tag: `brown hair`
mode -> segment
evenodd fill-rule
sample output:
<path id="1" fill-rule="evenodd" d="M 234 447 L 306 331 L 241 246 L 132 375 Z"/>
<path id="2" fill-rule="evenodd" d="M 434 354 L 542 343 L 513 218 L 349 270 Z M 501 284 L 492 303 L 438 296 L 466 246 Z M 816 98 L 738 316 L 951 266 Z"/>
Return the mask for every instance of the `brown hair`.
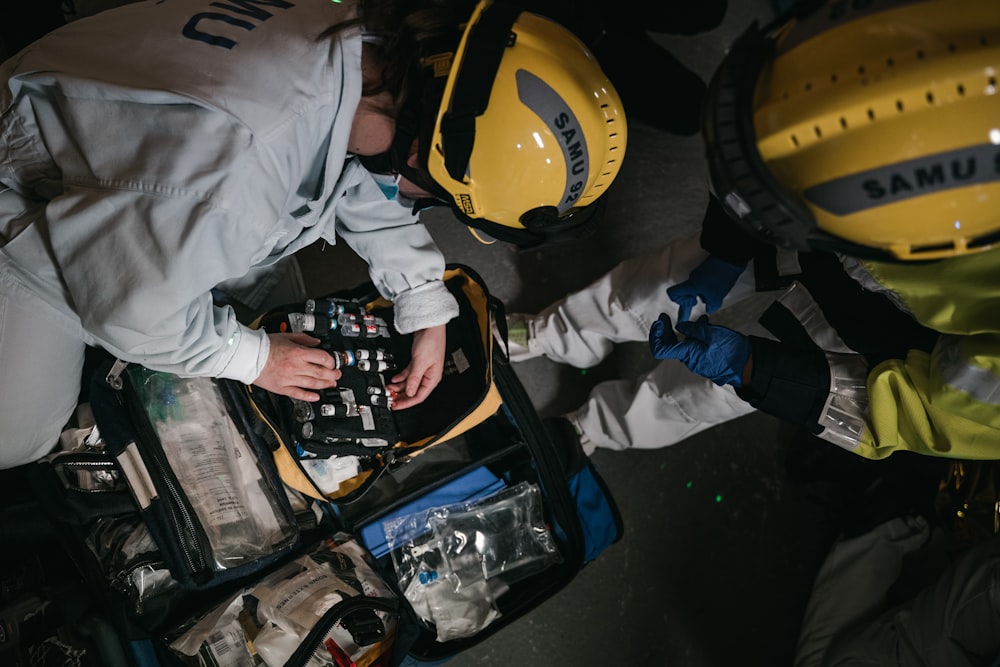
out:
<path id="1" fill-rule="evenodd" d="M 457 45 L 462 22 L 467 19 L 471 11 L 470 2 L 458 2 L 465 10 L 460 10 L 452 0 L 358 0 L 358 17 L 335 25 L 324 32 L 320 37 L 330 37 L 349 27 L 360 25 L 365 33 L 378 39 L 365 43 L 371 48 L 379 64 L 380 78 L 375 81 L 366 81 L 363 95 L 368 96 L 388 91 L 394 101 L 394 112 L 402 108 L 420 77 L 420 57 L 436 52 L 440 43 Z"/>

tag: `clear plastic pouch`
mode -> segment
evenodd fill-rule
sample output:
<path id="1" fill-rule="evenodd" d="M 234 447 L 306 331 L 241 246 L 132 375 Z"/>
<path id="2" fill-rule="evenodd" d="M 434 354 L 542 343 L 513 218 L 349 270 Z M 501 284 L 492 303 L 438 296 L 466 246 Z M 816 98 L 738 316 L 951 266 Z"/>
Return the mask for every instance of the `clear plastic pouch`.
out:
<path id="1" fill-rule="evenodd" d="M 166 597 L 179 589 L 162 557 L 159 548 L 139 514 L 130 511 L 132 506 L 127 483 L 116 467 L 96 426 L 84 429 L 74 429 L 74 439 L 61 438 L 61 444 L 65 449 L 50 456 L 48 462 L 79 513 L 96 513 L 96 519 L 87 515 L 84 541 L 110 587 L 127 599 L 134 613 L 141 616 L 158 597 Z"/>
<path id="2" fill-rule="evenodd" d="M 561 560 L 555 541 L 545 525 L 542 513 L 541 492 L 537 485 L 522 482 L 480 500 L 443 507 L 437 507 L 402 517 L 384 526 L 399 584 L 412 607 L 422 619 L 435 625 L 439 641 L 475 635 L 500 615 L 494 601 L 512 584 L 536 573 Z"/>
<path id="3" fill-rule="evenodd" d="M 296 527 L 290 525 L 278 505 L 277 499 L 260 470 L 254 452 L 236 427 L 217 385 L 209 378 L 183 378 L 138 367 L 129 367 L 130 376 L 160 441 L 164 453 L 205 531 L 211 545 L 216 570 L 224 570 L 272 553 L 274 546 L 285 542 L 295 533 Z"/>
<path id="4" fill-rule="evenodd" d="M 100 564 L 110 584 L 130 601 L 134 613 L 141 615 L 146 612 L 148 604 L 159 596 L 169 595 L 179 588 L 162 559 L 157 546 L 141 518 L 136 515 L 104 518 L 95 522 L 87 539 L 87 545 Z"/>

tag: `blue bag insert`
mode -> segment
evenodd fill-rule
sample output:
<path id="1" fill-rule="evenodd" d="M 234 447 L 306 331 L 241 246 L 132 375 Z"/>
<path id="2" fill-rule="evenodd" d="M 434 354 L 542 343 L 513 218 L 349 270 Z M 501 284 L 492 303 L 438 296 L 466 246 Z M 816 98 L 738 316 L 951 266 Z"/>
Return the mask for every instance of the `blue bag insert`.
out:
<path id="1" fill-rule="evenodd" d="M 606 488 L 598 481 L 591 467 L 586 466 L 569 479 L 570 491 L 575 501 L 585 544 L 584 553 L 584 562 L 592 561 L 609 546 L 618 540 L 621 534 L 621 521 L 609 501 Z"/>
<path id="2" fill-rule="evenodd" d="M 382 517 L 378 520 L 360 528 L 360 539 L 376 558 L 380 558 L 390 552 L 384 527 L 385 523 L 404 516 L 432 508 L 479 499 L 505 488 L 506 484 L 485 467 L 479 467 Z M 397 540 L 416 536 L 397 535 Z"/>

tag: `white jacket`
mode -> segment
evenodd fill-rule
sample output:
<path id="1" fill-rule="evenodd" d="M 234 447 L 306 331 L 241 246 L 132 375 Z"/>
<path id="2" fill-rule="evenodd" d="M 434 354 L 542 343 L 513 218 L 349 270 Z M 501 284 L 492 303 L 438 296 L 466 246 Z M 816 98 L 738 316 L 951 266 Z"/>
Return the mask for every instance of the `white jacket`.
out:
<path id="1" fill-rule="evenodd" d="M 89 343 L 156 370 L 254 381 L 269 354 L 266 335 L 237 323 L 231 309 L 214 308 L 210 288 L 284 257 L 320 239 L 333 243 L 339 234 L 368 264 L 380 294 L 396 303 L 396 328 L 405 333 L 444 323 L 457 314 L 457 305 L 441 281 L 445 262 L 426 229 L 403 206 L 387 200 L 346 145 L 361 92 L 361 36 L 356 29 L 334 40 L 319 33 L 354 13 L 353 6 L 321 0 L 234 2 L 170 0 L 131 4 L 70 23 L 3 63 L 0 73 L 0 199 L 0 271 L 10 271 L 42 299 L 80 317 Z"/>

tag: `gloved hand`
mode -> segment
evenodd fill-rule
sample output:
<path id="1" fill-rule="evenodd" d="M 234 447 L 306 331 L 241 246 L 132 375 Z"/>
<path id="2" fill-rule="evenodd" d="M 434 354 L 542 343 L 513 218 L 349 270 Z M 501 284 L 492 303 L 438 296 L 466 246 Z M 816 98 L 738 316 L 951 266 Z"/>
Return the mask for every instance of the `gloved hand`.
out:
<path id="1" fill-rule="evenodd" d="M 678 322 L 676 329 L 686 337 L 680 342 L 672 328 L 669 316 L 661 313 L 658 320 L 652 324 L 649 334 L 649 346 L 656 359 L 677 359 L 683 362 L 691 371 L 708 379 L 719 385 L 730 384 L 736 387 L 742 387 L 742 374 L 751 353 L 751 345 L 748 337 L 725 327 L 709 324 L 707 315 L 694 322 Z"/>
<path id="2" fill-rule="evenodd" d="M 680 306 L 678 322 L 688 321 L 692 310 L 700 297 L 706 306 L 706 313 L 711 314 L 721 307 L 722 302 L 746 267 L 746 265 L 735 265 L 710 254 L 701 264 L 692 271 L 688 279 L 667 289 L 668 297 Z"/>

